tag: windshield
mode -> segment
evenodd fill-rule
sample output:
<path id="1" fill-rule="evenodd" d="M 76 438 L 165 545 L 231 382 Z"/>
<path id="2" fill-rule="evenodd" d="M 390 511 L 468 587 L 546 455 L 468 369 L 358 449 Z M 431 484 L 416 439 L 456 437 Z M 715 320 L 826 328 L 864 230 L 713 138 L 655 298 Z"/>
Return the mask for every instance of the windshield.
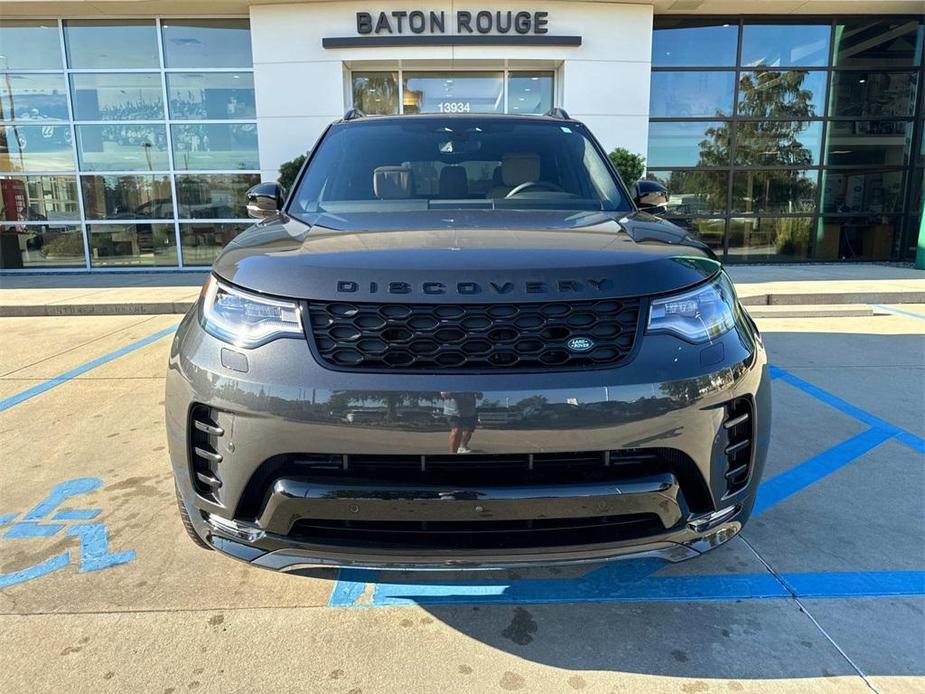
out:
<path id="1" fill-rule="evenodd" d="M 365 227 L 418 226 L 431 217 L 438 226 L 454 221 L 446 212 L 464 210 L 472 213 L 499 211 L 625 211 L 631 208 L 595 144 L 579 124 L 554 121 L 448 117 L 373 120 L 333 126 L 320 143 L 296 192 L 289 213 L 308 222 L 336 228 L 355 228 L 361 221 Z M 519 227 L 529 215 L 515 215 Z M 549 215 L 531 215 L 548 221 Z M 503 214 L 497 218 L 511 219 L 513 215 Z"/>

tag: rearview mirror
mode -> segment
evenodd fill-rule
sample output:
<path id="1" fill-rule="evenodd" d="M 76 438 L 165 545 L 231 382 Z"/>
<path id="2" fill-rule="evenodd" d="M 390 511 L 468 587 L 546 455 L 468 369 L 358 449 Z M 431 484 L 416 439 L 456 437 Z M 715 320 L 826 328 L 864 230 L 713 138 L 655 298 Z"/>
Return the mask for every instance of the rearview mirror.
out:
<path id="1" fill-rule="evenodd" d="M 246 207 L 248 215 L 253 218 L 262 219 L 270 217 L 278 213 L 283 206 L 284 200 L 284 192 L 281 186 L 276 182 L 264 182 L 254 186 L 247 191 L 246 198 Z"/>
<path id="2" fill-rule="evenodd" d="M 657 181 L 649 180 L 638 180 L 635 185 L 635 195 L 634 199 L 636 204 L 639 209 L 652 213 L 658 213 L 666 211 L 670 196 L 666 187 Z"/>

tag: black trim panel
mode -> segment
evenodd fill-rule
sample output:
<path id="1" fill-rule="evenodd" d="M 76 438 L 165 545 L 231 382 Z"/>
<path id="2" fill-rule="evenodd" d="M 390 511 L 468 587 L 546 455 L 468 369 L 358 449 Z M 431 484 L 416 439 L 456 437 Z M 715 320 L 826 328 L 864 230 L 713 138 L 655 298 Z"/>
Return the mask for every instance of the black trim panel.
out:
<path id="1" fill-rule="evenodd" d="M 486 46 L 519 45 L 567 46 L 576 47 L 582 45 L 582 36 L 541 35 L 515 35 L 429 35 L 329 37 L 322 39 L 322 47 L 328 49 L 367 47 L 445 46 Z"/>

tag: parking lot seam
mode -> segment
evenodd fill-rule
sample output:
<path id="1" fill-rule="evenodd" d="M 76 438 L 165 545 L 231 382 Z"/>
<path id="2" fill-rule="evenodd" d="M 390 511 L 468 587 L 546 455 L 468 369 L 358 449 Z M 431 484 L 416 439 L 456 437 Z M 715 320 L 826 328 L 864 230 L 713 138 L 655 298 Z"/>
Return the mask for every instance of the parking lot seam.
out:
<path id="1" fill-rule="evenodd" d="M 43 358 L 35 362 L 19 367 L 7 372 L 0 374 L 0 380 L 12 376 L 18 372 L 38 365 L 55 358 L 61 356 L 90 345 L 94 343 L 123 331 L 126 331 L 139 326 L 154 319 L 157 316 L 149 316 L 139 321 L 104 334 L 69 348 Z"/>
<path id="2" fill-rule="evenodd" d="M 800 610 L 812 623 L 820 633 L 835 649 L 864 682 L 871 691 L 878 692 L 863 671 L 826 631 L 802 602 L 795 588 L 778 573 L 774 568 L 742 534 L 740 538 L 744 544 L 771 575 L 775 577 L 789 593 Z"/>
<path id="3" fill-rule="evenodd" d="M 830 643 L 864 682 L 871 691 L 878 692 L 871 682 L 866 674 L 838 644 L 833 638 L 822 626 L 814 616 L 797 596 L 794 600 L 802 613 L 806 615 L 811 622 L 828 642 Z"/>
<path id="4" fill-rule="evenodd" d="M 176 331 L 177 325 L 173 325 L 136 341 L 45 381 L 0 401 L 0 413 L 9 409 L 75 378 L 89 371 L 151 344 L 162 338 L 172 334 Z"/>

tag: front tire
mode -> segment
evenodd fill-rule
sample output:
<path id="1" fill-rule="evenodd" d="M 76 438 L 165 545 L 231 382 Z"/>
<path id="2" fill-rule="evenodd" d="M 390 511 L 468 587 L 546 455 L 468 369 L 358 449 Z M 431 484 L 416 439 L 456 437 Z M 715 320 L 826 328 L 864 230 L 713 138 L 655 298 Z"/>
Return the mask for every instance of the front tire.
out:
<path id="1" fill-rule="evenodd" d="M 213 547 L 206 542 L 196 533 L 186 507 L 179 490 L 178 486 L 175 485 L 176 498 L 182 523 L 184 528 L 189 536 L 196 545 L 207 550 L 213 550 Z"/>

